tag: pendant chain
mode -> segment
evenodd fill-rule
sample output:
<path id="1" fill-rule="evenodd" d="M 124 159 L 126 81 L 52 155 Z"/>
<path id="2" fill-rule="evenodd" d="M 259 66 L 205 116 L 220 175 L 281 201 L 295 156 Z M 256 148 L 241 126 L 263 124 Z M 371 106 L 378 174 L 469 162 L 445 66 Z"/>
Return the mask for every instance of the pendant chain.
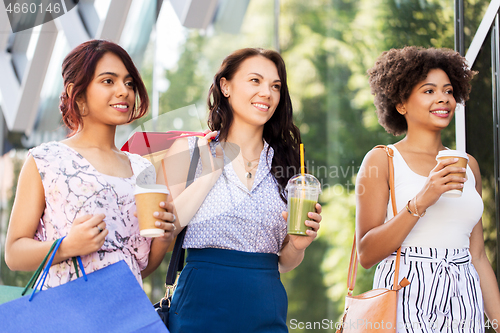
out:
<path id="1" fill-rule="evenodd" d="M 260 156 L 257 158 L 250 160 L 249 160 L 243 156 L 243 154 L 240 149 L 239 153 L 242 155 L 243 161 L 239 160 L 241 159 L 236 158 L 242 165 L 243 166 L 245 171 L 246 171 L 245 176 L 249 181 L 253 176 L 252 171 L 257 167 L 259 163 L 255 163 L 257 164 L 253 165 L 254 160 L 255 161 L 259 161 L 260 160 Z M 232 146 L 229 146 L 229 149 L 234 152 L 234 150 Z M 251 169 L 247 170 L 247 167 Z"/>
<path id="2" fill-rule="evenodd" d="M 245 164 L 249 167 L 253 166 L 252 165 L 252 162 L 257 161 L 261 158 L 260 157 L 252 160 L 249 160 L 244 157 L 242 153 L 242 156 L 245 162 L 246 162 Z"/>
<path id="3" fill-rule="evenodd" d="M 246 172 L 245 176 L 247 179 L 251 179 L 253 176 L 252 172 L 258 165 L 258 163 L 256 164 L 252 167 L 252 162 L 261 159 L 259 158 L 255 159 L 250 161 L 243 156 L 243 153 L 242 155 L 243 159 L 247 162 L 245 163 L 244 163 L 239 160 L 239 161 L 243 166 Z M 249 169 L 251 170 L 247 170 L 247 166 L 252 168 Z"/>
<path id="4" fill-rule="evenodd" d="M 238 161 L 244 166 L 242 167 L 246 170 L 245 177 L 248 179 L 252 178 L 253 174 L 252 173 L 253 169 L 254 169 L 259 166 L 259 163 L 255 164 L 250 170 L 247 170 L 247 165 L 250 167 L 252 164 L 253 163 L 249 162 L 246 164 L 242 164 L 244 163 L 239 160 Z M 242 153 L 243 160 L 245 157 L 244 158 Z M 254 161 L 256 160 L 251 160 Z M 251 165 L 248 165 L 249 164 Z"/>

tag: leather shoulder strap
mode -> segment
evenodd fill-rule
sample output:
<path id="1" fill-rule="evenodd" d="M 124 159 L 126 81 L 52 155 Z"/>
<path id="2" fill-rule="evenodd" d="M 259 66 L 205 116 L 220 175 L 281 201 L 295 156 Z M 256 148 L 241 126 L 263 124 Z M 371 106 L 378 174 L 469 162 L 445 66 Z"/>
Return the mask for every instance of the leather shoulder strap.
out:
<path id="1" fill-rule="evenodd" d="M 392 207 L 394 216 L 397 216 L 397 211 L 395 195 L 394 176 L 394 167 L 393 163 L 394 151 L 389 147 L 383 145 L 379 145 L 373 148 L 376 149 L 380 148 L 385 150 L 388 156 L 389 167 L 389 185 Z M 355 286 L 356 274 L 357 276 L 358 260 L 356 246 L 356 235 L 354 235 L 353 245 L 352 248 L 348 273 L 347 285 L 348 289 L 348 295 L 351 296 Z M 393 290 L 397 290 L 401 288 L 398 287 L 399 269 L 400 260 L 401 252 L 401 247 L 399 247 L 397 253 L 395 268 L 394 281 L 393 286 Z"/>

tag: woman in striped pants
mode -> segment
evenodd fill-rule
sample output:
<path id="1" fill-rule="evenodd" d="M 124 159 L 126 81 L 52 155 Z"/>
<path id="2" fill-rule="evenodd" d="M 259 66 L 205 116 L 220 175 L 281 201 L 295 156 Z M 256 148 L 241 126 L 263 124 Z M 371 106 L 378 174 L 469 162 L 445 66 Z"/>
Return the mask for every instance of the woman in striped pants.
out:
<path id="1" fill-rule="evenodd" d="M 402 140 L 388 147 L 393 149 L 395 195 L 398 214 L 394 216 L 390 205 L 389 176 L 387 154 L 381 149 L 372 150 L 366 155 L 357 179 L 357 203 L 356 224 L 359 258 L 363 267 L 368 268 L 379 262 L 374 279 L 374 288 L 392 288 L 395 252 L 401 245 L 402 249 L 400 275 L 412 283 L 400 291 L 397 318 L 397 332 L 484 332 L 485 323 L 498 331 L 500 316 L 500 294 L 494 273 L 485 253 L 481 218 L 483 207 L 481 196 L 481 179 L 478 162 L 468 154 L 468 166 L 464 168 L 452 165 L 459 159 L 450 157 L 436 162 L 437 152 L 448 149 L 442 143 L 441 132 L 452 120 L 457 102 L 466 102 L 470 89 L 470 81 L 475 73 L 468 69 L 465 59 L 452 50 L 405 47 L 384 52 L 369 71 L 371 88 L 374 95 L 379 123 L 392 135 L 406 134 Z M 459 198 L 442 195 L 451 190 L 463 191 Z M 466 177 L 457 174 L 465 171 Z M 484 313 L 489 317 L 484 322 Z"/>

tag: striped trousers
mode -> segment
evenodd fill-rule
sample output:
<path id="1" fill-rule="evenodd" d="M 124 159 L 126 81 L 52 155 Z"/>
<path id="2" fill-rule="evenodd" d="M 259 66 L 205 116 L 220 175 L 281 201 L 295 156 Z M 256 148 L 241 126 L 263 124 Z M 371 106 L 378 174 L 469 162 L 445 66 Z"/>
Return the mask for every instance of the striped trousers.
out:
<path id="1" fill-rule="evenodd" d="M 412 284 L 402 289 L 398 294 L 397 332 L 468 332 L 484 332 L 484 316 L 483 303 L 478 274 L 471 262 L 471 256 L 468 249 L 445 249 L 410 247 L 402 247 L 400 270 L 400 278 L 406 277 Z M 392 288 L 396 252 L 378 264 L 374 278 L 374 288 Z"/>

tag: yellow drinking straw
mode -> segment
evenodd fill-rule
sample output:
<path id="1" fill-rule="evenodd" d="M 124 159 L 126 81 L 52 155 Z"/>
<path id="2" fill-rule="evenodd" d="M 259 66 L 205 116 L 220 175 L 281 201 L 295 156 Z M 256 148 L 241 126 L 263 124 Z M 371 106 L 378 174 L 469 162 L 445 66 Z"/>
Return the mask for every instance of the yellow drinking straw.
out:
<path id="1" fill-rule="evenodd" d="M 305 199 L 305 175 L 304 156 L 304 148 L 302 142 L 300 145 L 300 153 L 301 167 L 302 183 L 303 187 L 302 194 L 302 198 Z"/>
<path id="2" fill-rule="evenodd" d="M 300 154 L 301 170 L 301 175 L 304 177 L 305 175 L 304 157 L 304 148 L 302 142 L 300 145 Z M 303 183 L 304 181 L 304 179 L 303 178 Z"/>

